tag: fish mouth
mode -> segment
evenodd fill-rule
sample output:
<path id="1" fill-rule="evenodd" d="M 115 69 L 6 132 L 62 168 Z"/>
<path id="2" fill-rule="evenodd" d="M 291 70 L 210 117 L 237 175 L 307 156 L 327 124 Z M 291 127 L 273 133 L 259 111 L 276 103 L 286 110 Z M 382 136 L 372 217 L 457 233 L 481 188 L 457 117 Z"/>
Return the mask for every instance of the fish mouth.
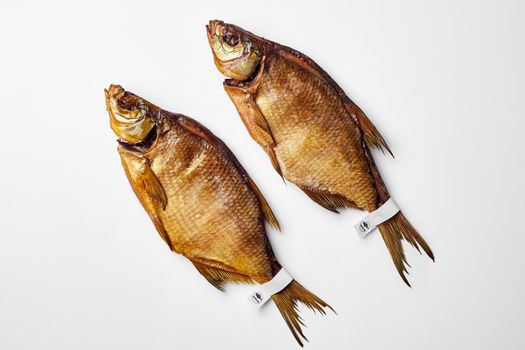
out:
<path id="1" fill-rule="evenodd" d="M 123 95 L 124 97 L 125 91 L 122 87 L 122 86 L 114 84 L 111 84 L 108 89 L 104 89 L 106 101 L 106 106 L 107 104 L 108 110 L 111 106 L 111 104 L 118 104 L 118 102 Z"/>
<path id="2" fill-rule="evenodd" d="M 122 99 L 126 96 L 127 92 L 122 86 L 115 84 L 111 84 L 108 89 L 104 89 L 107 110 L 112 118 L 122 123 L 131 123 L 135 121 L 139 118 L 137 111 L 130 110 L 129 108 L 122 106 Z"/>
<path id="3" fill-rule="evenodd" d="M 210 47 L 213 47 L 213 40 L 216 33 L 218 27 L 224 25 L 224 22 L 220 20 L 210 20 L 208 24 L 206 27 L 207 37 Z"/>
<path id="4" fill-rule="evenodd" d="M 225 25 L 224 24 L 224 22 L 220 20 L 210 20 L 207 26 L 206 27 L 208 38 L 210 40 L 216 32 L 217 27 Z"/>
<path id="5" fill-rule="evenodd" d="M 108 110 L 116 115 L 114 117 L 127 119 L 131 121 L 135 121 L 143 116 L 145 112 L 144 108 L 139 108 L 143 106 L 137 105 L 137 101 L 140 102 L 140 99 L 133 94 L 125 90 L 121 85 L 115 84 L 111 84 L 108 89 L 105 89 L 106 103 Z"/>
<path id="6" fill-rule="evenodd" d="M 154 112 L 160 109 L 148 101 L 124 89 L 121 85 L 115 84 L 111 84 L 108 89 L 104 89 L 106 98 L 106 104 L 109 112 L 112 112 L 118 118 L 123 118 L 130 122 L 134 122 L 147 116 L 154 117 Z"/>
<path id="7" fill-rule="evenodd" d="M 156 133 L 156 126 L 160 113 L 151 113 L 154 111 L 161 111 L 153 105 L 136 95 L 127 91 L 119 85 L 111 84 L 108 89 L 105 89 L 106 108 L 108 112 L 110 121 L 110 126 L 121 142 L 129 144 L 141 144 L 145 142 L 150 142 L 149 137 Z"/>

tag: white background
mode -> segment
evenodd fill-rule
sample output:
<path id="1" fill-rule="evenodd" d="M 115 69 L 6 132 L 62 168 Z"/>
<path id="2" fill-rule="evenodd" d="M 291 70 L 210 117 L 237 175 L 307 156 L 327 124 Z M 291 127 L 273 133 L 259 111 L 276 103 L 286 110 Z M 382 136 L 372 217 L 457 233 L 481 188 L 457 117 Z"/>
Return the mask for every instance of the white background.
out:
<path id="1" fill-rule="evenodd" d="M 239 1 L 137 2 L 90 1 L 85 3 L 1 0 L 0 5 L 0 104 L 1 108 L 0 235 L 0 349 L 298 349 L 273 303 L 256 313 L 244 301 L 245 288 L 231 287 L 225 295 L 211 287 L 183 257 L 172 254 L 165 246 L 133 194 L 121 168 L 104 103 L 103 88 L 115 82 L 167 109 L 189 115 L 206 125 L 229 145 L 264 193 L 281 222 L 283 232 L 268 231 L 279 260 L 300 282 L 334 306 L 339 314 L 322 317 L 303 309 L 310 349 L 525 349 L 523 322 L 524 302 L 524 158 L 525 5 L 518 1 L 371 1 L 273 2 Z M 222 87 L 223 78 L 214 66 L 203 26 L 213 17 L 235 23 L 258 34 L 305 52 L 320 64 L 368 114 L 396 154 L 396 159 L 374 153 L 390 192 L 435 251 L 436 264 L 408 247 L 412 290 L 401 282 L 378 232 L 360 241 L 351 226 L 363 214 L 350 210 L 339 216 L 318 207 L 290 183 L 285 186 L 272 168 L 266 155 L 250 138 Z"/>

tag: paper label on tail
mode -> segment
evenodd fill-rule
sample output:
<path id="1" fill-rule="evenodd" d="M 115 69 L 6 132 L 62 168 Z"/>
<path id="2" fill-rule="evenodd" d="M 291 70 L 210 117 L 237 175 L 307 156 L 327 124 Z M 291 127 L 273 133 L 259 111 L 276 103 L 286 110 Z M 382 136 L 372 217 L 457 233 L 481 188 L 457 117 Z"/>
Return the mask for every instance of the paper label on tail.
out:
<path id="1" fill-rule="evenodd" d="M 399 209 L 396 203 L 395 203 L 391 197 L 389 200 L 384 203 L 381 207 L 370 213 L 363 219 L 354 226 L 356 231 L 361 238 L 364 238 L 370 233 L 378 227 L 376 226 L 388 220 L 398 213 Z"/>
<path id="2" fill-rule="evenodd" d="M 282 269 L 269 281 L 255 288 L 248 298 L 249 302 L 257 309 L 259 308 L 269 300 L 270 300 L 271 296 L 279 292 L 285 288 L 293 279 L 284 268 L 280 268 Z"/>

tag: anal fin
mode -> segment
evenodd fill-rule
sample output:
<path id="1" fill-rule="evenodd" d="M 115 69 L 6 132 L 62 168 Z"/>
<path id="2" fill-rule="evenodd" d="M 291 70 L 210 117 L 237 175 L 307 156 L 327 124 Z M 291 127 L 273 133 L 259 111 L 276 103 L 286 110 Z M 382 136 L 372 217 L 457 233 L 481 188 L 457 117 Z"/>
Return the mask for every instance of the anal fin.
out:
<path id="1" fill-rule="evenodd" d="M 220 291 L 224 291 L 224 285 L 227 283 L 244 283 L 251 284 L 255 282 L 250 277 L 231 270 L 227 268 L 223 268 L 207 264 L 205 259 L 198 259 L 198 261 L 191 259 L 192 262 L 201 275 L 211 284 Z"/>
<path id="2" fill-rule="evenodd" d="M 299 186 L 304 193 L 308 195 L 311 199 L 326 209 L 331 211 L 335 213 L 340 213 L 337 209 L 342 208 L 352 208 L 361 209 L 352 201 L 339 194 L 336 194 L 325 191 L 314 190 L 304 186 Z"/>

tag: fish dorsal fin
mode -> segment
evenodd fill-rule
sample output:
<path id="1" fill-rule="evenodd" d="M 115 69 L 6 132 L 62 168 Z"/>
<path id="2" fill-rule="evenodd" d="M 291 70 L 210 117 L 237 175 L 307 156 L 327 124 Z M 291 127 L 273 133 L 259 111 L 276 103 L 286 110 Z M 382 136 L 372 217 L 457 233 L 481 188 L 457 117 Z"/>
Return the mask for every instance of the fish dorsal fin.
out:
<path id="1" fill-rule="evenodd" d="M 330 193 L 326 191 L 314 190 L 300 185 L 301 190 L 306 194 L 314 201 L 326 209 L 339 214 L 338 208 L 354 208 L 359 209 L 354 202 L 347 199 L 341 195 L 337 194 Z"/>
<path id="2" fill-rule="evenodd" d="M 187 130 L 199 137 L 206 140 L 207 142 L 211 144 L 215 141 L 216 137 L 207 129 L 201 124 L 194 120 L 190 118 L 185 116 L 179 115 L 177 119 L 180 125 Z"/>
<path id="3" fill-rule="evenodd" d="M 380 150 L 384 152 L 386 150 L 393 158 L 394 156 L 383 137 L 376 128 L 366 115 L 355 103 L 351 102 L 350 104 L 345 104 L 347 110 L 350 114 L 357 122 L 363 134 L 364 139 L 366 144 L 371 148 L 375 148 Z"/>
<path id="4" fill-rule="evenodd" d="M 227 283 L 243 283 L 252 284 L 253 280 L 249 277 L 229 269 L 229 268 L 224 269 L 219 267 L 213 266 L 208 263 L 206 259 L 194 259 L 190 259 L 196 268 L 203 277 L 205 277 L 208 282 L 221 291 L 224 291 L 224 285 Z"/>
<path id="5" fill-rule="evenodd" d="M 192 119 L 184 116 L 179 116 L 179 124 L 183 126 L 187 130 L 193 133 L 206 141 L 211 146 L 215 148 L 225 157 L 230 161 L 231 161 L 239 173 L 247 183 L 248 187 L 254 192 L 260 204 L 261 208 L 268 223 L 278 230 L 280 230 L 280 226 L 276 218 L 264 197 L 251 178 L 228 147 L 217 137 L 210 131 L 199 123 Z"/>
<path id="6" fill-rule="evenodd" d="M 278 54 L 293 62 L 325 82 L 335 90 L 341 99 L 347 111 L 357 123 L 363 134 L 364 141 L 369 147 L 378 149 L 384 152 L 385 150 L 393 156 L 393 154 L 382 136 L 377 129 L 360 108 L 347 96 L 339 85 L 320 67 L 310 58 L 302 53 L 287 47 L 279 45 Z"/>
<path id="7" fill-rule="evenodd" d="M 258 200 L 260 204 L 265 217 L 265 219 L 271 226 L 280 231 L 280 226 L 277 219 L 276 218 L 270 207 L 262 194 L 256 185 L 251 178 L 248 177 L 248 184 L 251 189 L 252 189 Z"/>

